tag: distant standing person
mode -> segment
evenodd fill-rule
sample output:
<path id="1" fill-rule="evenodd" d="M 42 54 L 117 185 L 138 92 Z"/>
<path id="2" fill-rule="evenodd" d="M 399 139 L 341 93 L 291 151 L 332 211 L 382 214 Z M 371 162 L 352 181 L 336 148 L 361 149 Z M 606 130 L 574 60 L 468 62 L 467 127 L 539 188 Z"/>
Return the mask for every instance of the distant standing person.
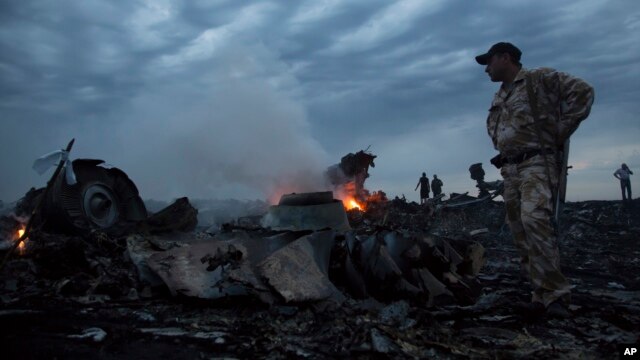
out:
<path id="1" fill-rule="evenodd" d="M 421 177 L 418 182 L 415 189 L 413 190 L 416 191 L 420 186 L 420 204 L 425 204 L 427 200 L 429 197 L 430 187 L 429 182 L 429 178 L 425 175 L 427 174 L 423 172 Z"/>
<path id="2" fill-rule="evenodd" d="M 433 177 L 433 179 L 431 183 L 431 190 L 432 188 L 434 198 L 441 194 L 442 190 L 443 182 L 438 178 L 436 174 L 434 174 Z"/>
<path id="3" fill-rule="evenodd" d="M 633 173 L 628 167 L 625 163 L 622 163 L 620 168 L 615 171 L 613 176 L 620 180 L 620 184 L 621 188 L 623 201 L 632 200 L 632 196 L 630 180 L 630 175 L 633 175 Z"/>

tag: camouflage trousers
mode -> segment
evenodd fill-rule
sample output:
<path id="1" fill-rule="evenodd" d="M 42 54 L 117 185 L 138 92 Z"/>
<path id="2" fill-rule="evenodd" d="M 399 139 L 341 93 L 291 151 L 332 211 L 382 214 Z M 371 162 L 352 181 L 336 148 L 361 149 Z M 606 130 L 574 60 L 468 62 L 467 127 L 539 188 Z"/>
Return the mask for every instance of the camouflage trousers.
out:
<path id="1" fill-rule="evenodd" d="M 539 155 L 526 160 L 519 164 L 505 164 L 500 171 L 504 179 L 504 197 L 506 210 L 506 220 L 509 225 L 517 248 L 521 257 L 521 264 L 524 272 L 528 274 L 533 285 L 532 302 L 541 302 L 546 306 L 559 299 L 569 302 L 571 286 L 561 271 L 557 235 L 552 222 L 553 207 L 552 196 L 547 177 L 544 158 Z M 557 173 L 553 156 L 549 155 L 549 161 L 552 184 L 557 184 Z"/>

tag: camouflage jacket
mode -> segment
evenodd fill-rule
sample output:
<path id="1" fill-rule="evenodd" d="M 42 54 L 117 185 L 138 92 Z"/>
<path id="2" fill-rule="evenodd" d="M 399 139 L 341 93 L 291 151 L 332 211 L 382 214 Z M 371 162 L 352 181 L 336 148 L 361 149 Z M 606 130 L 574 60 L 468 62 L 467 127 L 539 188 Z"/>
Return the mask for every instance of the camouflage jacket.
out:
<path id="1" fill-rule="evenodd" d="M 487 129 L 495 147 L 503 156 L 514 156 L 526 151 L 534 150 L 540 148 L 539 138 L 529 103 L 526 82 L 529 77 L 532 81 L 534 92 L 536 97 L 540 126 L 545 147 L 554 149 L 563 143 L 577 128 L 580 122 L 587 117 L 594 99 L 594 91 L 592 87 L 582 80 L 565 73 L 548 68 L 544 68 L 529 70 L 523 68 L 519 72 L 510 87 L 501 86 L 493 99 L 487 120 Z"/>

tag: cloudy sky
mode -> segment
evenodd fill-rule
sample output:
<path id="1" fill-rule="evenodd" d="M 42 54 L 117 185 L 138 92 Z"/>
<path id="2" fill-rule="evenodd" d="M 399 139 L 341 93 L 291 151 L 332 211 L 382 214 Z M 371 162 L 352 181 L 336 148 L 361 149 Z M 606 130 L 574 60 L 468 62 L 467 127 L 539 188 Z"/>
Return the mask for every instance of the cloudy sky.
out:
<path id="1" fill-rule="evenodd" d="M 34 159 L 77 139 L 71 158 L 98 158 L 124 170 L 138 186 L 142 197 L 168 200 L 176 197 L 264 199 L 278 189 L 313 190 L 319 173 L 347 153 L 366 148 L 379 155 L 366 187 L 417 200 L 414 188 L 421 172 L 443 178 L 445 192 L 477 192 L 467 170 L 470 164 L 482 161 L 489 181 L 500 177 L 487 161 L 495 154 L 485 128 L 487 109 L 497 87 L 473 59 L 497 41 L 510 41 L 522 49 L 524 67 L 553 67 L 585 79 L 595 87 L 596 99 L 591 114 L 572 137 L 568 200 L 619 199 L 619 185 L 611 174 L 624 161 L 636 172 L 631 185 L 640 192 L 640 2 L 634 0 L 529 1 L 403 0 L 207 1 L 137 0 L 127 1 L 87 0 L 2 0 L 0 10 L 0 200 L 15 201 L 31 187 L 45 186 L 48 175 L 38 176 L 31 168 Z"/>

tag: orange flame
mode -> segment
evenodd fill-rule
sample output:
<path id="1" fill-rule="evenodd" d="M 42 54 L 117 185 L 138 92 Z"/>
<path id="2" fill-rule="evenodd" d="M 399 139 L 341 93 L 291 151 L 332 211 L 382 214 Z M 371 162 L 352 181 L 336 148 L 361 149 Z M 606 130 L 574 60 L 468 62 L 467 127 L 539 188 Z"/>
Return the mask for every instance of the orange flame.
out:
<path id="1" fill-rule="evenodd" d="M 344 207 L 348 210 L 357 209 L 361 211 L 364 211 L 364 205 L 358 202 L 355 198 L 349 196 L 342 199 L 342 200 Z"/>
<path id="2" fill-rule="evenodd" d="M 25 232 L 25 228 L 21 228 L 17 230 L 17 241 L 19 241 L 18 246 L 17 245 L 18 249 L 20 255 L 24 255 L 25 251 L 26 243 L 27 238 L 21 241 L 20 239 L 21 239 Z"/>
<path id="3" fill-rule="evenodd" d="M 354 200 L 350 200 L 349 203 L 350 207 L 352 208 L 356 208 L 360 210 L 361 210 L 361 206 Z"/>

